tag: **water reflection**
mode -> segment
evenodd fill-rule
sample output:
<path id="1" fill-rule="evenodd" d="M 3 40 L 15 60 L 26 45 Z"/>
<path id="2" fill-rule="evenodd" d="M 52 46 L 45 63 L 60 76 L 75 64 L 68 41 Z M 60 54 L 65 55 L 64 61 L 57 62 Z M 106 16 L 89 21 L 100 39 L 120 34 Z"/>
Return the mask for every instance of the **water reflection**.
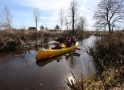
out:
<path id="1" fill-rule="evenodd" d="M 48 59 L 50 58 L 42 60 L 36 62 L 36 64 L 40 67 L 42 67 L 50 63 L 55 60 L 55 61 L 60 62 L 60 60 L 63 58 L 59 57 L 55 57 L 53 58 L 52 58 Z"/>
<path id="2" fill-rule="evenodd" d="M 75 53 L 73 50 L 72 52 L 68 53 L 67 54 L 54 57 L 50 58 L 37 61 L 36 64 L 41 67 L 45 66 L 45 65 L 49 64 L 54 61 L 58 62 L 59 64 L 60 60 L 62 60 L 63 57 L 61 56 L 64 56 L 64 59 L 67 60 L 72 61 L 70 62 L 72 67 L 73 66 L 74 66 L 73 60 L 73 56 L 78 56 L 79 58 L 80 54 L 79 53 Z"/>

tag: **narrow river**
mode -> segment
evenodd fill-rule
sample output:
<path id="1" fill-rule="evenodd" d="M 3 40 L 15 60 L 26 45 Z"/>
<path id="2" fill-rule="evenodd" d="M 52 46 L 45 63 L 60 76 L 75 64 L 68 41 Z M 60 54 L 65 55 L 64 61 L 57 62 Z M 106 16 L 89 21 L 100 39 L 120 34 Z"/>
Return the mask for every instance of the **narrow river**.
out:
<path id="1" fill-rule="evenodd" d="M 77 54 L 72 55 L 72 53 L 67 53 L 69 54 L 64 55 L 49 59 L 44 60 L 36 63 L 35 55 L 41 47 L 39 48 L 21 49 L 7 52 L 3 53 L 0 53 L 0 90 L 33 90 L 35 87 L 36 89 L 37 90 L 58 90 L 67 87 L 65 83 L 67 77 L 70 81 L 71 78 L 73 80 L 71 72 L 77 77 L 80 79 L 83 77 L 85 77 L 93 74 L 94 72 L 95 74 L 95 69 L 92 61 L 90 56 L 86 53 L 86 48 L 87 46 L 91 47 L 96 39 L 96 37 L 94 36 L 92 36 L 79 42 L 79 46 L 80 50 L 75 50 L 75 53 L 79 53 Z"/>

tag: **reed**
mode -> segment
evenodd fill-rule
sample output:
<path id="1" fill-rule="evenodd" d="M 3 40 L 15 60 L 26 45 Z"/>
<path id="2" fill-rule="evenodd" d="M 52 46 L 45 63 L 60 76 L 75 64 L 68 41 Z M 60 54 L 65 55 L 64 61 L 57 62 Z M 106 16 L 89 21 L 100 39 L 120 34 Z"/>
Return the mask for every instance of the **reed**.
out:
<path id="1" fill-rule="evenodd" d="M 96 74 L 90 77 L 86 77 L 81 80 L 78 80 L 80 82 L 73 84 L 73 86 L 72 87 L 70 82 L 67 82 L 67 84 L 70 88 L 71 86 L 70 90 L 123 90 L 124 88 L 124 41 L 123 34 L 121 34 L 117 32 L 117 33 L 106 35 L 102 36 L 100 40 L 95 41 L 95 45 L 92 47 L 88 47 L 87 49 L 87 53 L 92 56 L 94 64 L 96 68 Z M 76 81 L 77 79 L 77 78 L 75 79 Z M 74 76 L 73 73 L 72 75 Z"/>
<path id="2" fill-rule="evenodd" d="M 70 36 L 71 34 L 71 30 L 67 30 L 69 31 L 65 30 L 61 31 L 62 30 L 55 31 L 57 30 L 41 30 L 37 32 L 34 30 L 18 30 L 14 29 L 16 30 L 0 30 L 0 52 L 11 50 L 13 50 L 19 48 L 35 46 L 42 45 L 46 45 L 45 43 L 49 42 L 47 41 L 55 40 L 61 42 L 59 43 L 64 42 L 65 38 Z M 77 31 L 76 30 L 75 35 L 78 39 L 83 39 L 83 34 L 84 36 L 88 35 L 88 32 L 82 33 L 81 31 Z"/>
<path id="3" fill-rule="evenodd" d="M 121 34 L 117 35 L 119 34 L 111 34 L 113 35 L 108 35 L 100 38 L 102 39 L 97 41 L 96 42 L 94 46 L 95 47 L 88 47 L 87 52 L 87 53 L 93 57 L 93 60 L 95 64 L 97 70 L 102 72 L 103 71 L 112 67 L 115 68 L 119 68 L 124 62 L 123 58 L 124 54 L 123 53 L 124 49 L 124 45 L 123 38 L 119 36 Z"/>
<path id="4" fill-rule="evenodd" d="M 104 71 L 101 73 L 92 75 L 91 77 L 86 77 L 81 80 L 79 80 L 72 72 L 72 75 L 74 79 L 74 81 L 69 81 L 67 78 L 66 82 L 66 85 L 69 87 L 65 90 L 123 90 L 124 88 L 124 84 L 123 82 L 124 80 L 123 80 L 119 78 L 120 76 L 119 72 L 113 69 L 108 69 L 110 70 Z M 119 89 L 116 89 L 117 88 Z"/>

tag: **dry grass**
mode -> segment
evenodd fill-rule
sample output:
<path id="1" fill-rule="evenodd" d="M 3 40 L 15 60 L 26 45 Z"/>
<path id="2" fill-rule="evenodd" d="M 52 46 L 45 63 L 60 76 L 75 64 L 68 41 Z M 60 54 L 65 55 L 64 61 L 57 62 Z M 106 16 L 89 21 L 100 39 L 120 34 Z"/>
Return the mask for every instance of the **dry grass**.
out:
<path id="1" fill-rule="evenodd" d="M 74 83 L 73 81 L 70 82 L 67 78 L 66 83 L 69 88 L 66 90 L 123 90 L 124 88 L 124 84 L 123 82 L 124 80 L 120 78 L 121 74 L 120 75 L 120 71 L 112 69 L 108 69 L 110 70 L 104 71 L 100 74 L 96 74 L 91 77 L 87 77 L 81 80 L 77 79 L 76 76 L 75 77 L 73 73 L 72 75 L 74 79 Z"/>
<path id="2" fill-rule="evenodd" d="M 93 57 L 93 61 L 95 65 L 97 71 L 96 74 L 91 77 L 87 77 L 81 80 L 78 80 L 72 73 L 72 76 L 76 79 L 74 80 L 79 81 L 74 84 L 70 84 L 73 82 L 70 83 L 67 79 L 67 85 L 70 87 L 69 90 L 124 90 L 124 40 L 123 42 L 124 38 L 123 37 L 124 35 L 119 33 L 115 33 L 110 35 L 103 35 L 105 36 L 101 37 L 101 40 L 96 41 L 96 44 L 92 47 L 88 47 L 87 52 L 89 54 Z"/>
<path id="3" fill-rule="evenodd" d="M 114 68 L 118 68 L 120 66 L 124 64 L 124 59 L 123 61 L 124 57 L 123 59 L 124 53 L 123 54 L 124 50 L 124 45 L 123 38 L 124 37 L 120 36 L 120 34 L 111 34 L 113 35 L 108 35 L 100 38 L 102 39 L 98 41 L 97 40 L 95 46 L 93 47 L 89 47 L 87 51 L 89 55 L 90 54 L 92 56 L 97 70 L 100 71 L 102 71 L 112 67 Z"/>
<path id="4" fill-rule="evenodd" d="M 28 47 L 40 45 L 44 45 L 44 43 L 52 40 L 56 40 L 60 42 L 64 42 L 64 41 L 66 37 L 71 35 L 71 31 L 60 31 L 44 30 L 36 32 L 34 29 L 34 31 L 32 30 L 0 30 L 0 52 L 5 51 L 11 50 L 22 47 Z M 82 38 L 83 34 L 78 31 L 75 33 L 78 38 Z M 80 35 L 77 34 L 80 33 Z"/>

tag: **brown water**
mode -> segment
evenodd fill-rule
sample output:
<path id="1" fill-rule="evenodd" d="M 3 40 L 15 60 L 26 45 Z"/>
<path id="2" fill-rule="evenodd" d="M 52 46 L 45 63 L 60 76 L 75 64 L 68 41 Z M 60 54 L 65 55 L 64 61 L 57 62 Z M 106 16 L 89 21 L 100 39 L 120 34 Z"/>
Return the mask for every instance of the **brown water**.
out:
<path id="1" fill-rule="evenodd" d="M 21 49 L 8 52 L 4 53 L 0 53 L 0 90 L 33 90 L 35 87 L 36 89 L 37 90 L 58 90 L 63 88 L 67 88 L 66 83 L 65 85 L 66 78 L 74 80 L 73 79 L 71 72 L 80 79 L 83 77 L 85 77 L 93 74 L 94 72 L 95 74 L 95 69 L 92 61 L 90 56 L 86 53 L 86 48 L 87 46 L 91 46 L 93 45 L 93 41 L 96 40 L 96 37 L 94 36 L 89 37 L 91 38 L 85 39 L 79 42 L 80 43 L 79 48 L 82 50 L 77 50 L 74 52 L 79 54 L 75 54 L 69 53 L 65 55 L 60 56 L 53 58 L 44 60 L 36 63 L 35 55 L 41 47 L 39 48 Z M 80 53 L 80 57 L 79 55 Z"/>

